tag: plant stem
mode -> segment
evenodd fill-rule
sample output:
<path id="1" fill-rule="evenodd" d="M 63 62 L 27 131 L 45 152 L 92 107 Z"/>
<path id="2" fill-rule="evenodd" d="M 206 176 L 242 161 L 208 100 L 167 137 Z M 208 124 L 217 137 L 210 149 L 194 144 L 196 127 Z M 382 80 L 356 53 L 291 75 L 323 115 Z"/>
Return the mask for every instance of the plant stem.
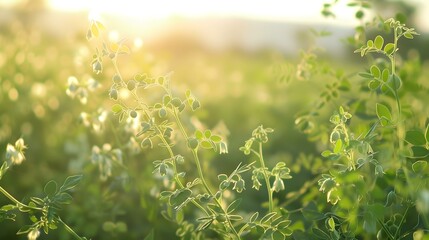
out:
<path id="1" fill-rule="evenodd" d="M 167 145 L 167 149 L 171 158 L 173 159 L 172 162 L 174 175 L 174 179 L 181 189 L 185 188 L 183 184 L 180 180 L 178 176 L 177 168 L 176 163 L 174 159 L 174 154 L 171 148 L 168 144 L 166 140 L 162 135 L 163 134 L 159 133 L 158 135 L 161 140 L 166 147 Z M 208 216 L 210 215 L 205 208 L 196 201 L 194 200 L 190 201 Z M 158 132 L 159 132 L 159 131 L 158 127 L 156 127 Z"/>
<path id="2" fill-rule="evenodd" d="M 16 199 L 2 187 L 0 185 L 0 192 L 4 195 L 10 200 L 20 207 L 22 207 L 35 210 L 42 211 L 42 209 L 37 207 L 30 206 L 22 203 Z"/>
<path id="3" fill-rule="evenodd" d="M 201 180 L 204 187 L 208 193 L 212 196 L 214 196 L 214 195 L 207 183 L 204 176 L 198 154 L 196 149 L 192 149 L 192 154 L 196 164 L 199 177 Z M 241 239 L 239 234 L 238 234 L 226 212 L 219 200 L 214 197 L 213 199 L 214 199 L 216 203 L 223 212 L 225 216 L 229 226 L 236 237 L 237 239 Z M 183 136 L 186 140 L 188 140 L 188 136 L 178 115 L 176 110 L 174 110 L 173 114 L 177 124 Z"/>
<path id="4" fill-rule="evenodd" d="M 260 142 L 259 145 L 259 156 L 260 164 L 263 170 L 263 173 L 266 184 L 268 196 L 269 198 L 269 213 L 273 212 L 273 195 L 272 197 L 273 192 L 271 188 L 271 183 L 270 185 L 269 177 L 267 174 L 267 173 L 263 157 L 262 142 Z"/>
<path id="5" fill-rule="evenodd" d="M 80 240 L 82 240 L 85 239 L 81 237 L 69 226 L 59 217 L 57 217 L 57 220 L 61 223 L 62 223 L 66 230 L 77 239 Z"/>

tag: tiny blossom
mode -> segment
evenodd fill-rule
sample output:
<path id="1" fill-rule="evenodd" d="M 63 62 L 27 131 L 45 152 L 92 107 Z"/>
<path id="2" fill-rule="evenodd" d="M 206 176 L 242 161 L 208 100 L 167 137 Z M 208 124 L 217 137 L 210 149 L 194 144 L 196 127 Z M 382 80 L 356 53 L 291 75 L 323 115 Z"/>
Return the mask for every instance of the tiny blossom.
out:
<path id="1" fill-rule="evenodd" d="M 40 231 L 38 229 L 34 229 L 30 231 L 27 236 L 28 238 L 28 240 L 36 240 L 40 235 Z"/>
<path id="2" fill-rule="evenodd" d="M 87 85 L 89 91 L 93 91 L 101 87 L 100 83 L 92 78 L 90 78 L 89 80 L 88 78 Z"/>
<path id="3" fill-rule="evenodd" d="M 25 160 L 24 151 L 26 148 L 24 142 L 25 141 L 21 138 L 16 141 L 14 146 L 10 144 L 7 145 L 6 152 L 6 159 L 10 160 L 13 164 L 17 164 L 18 165 L 20 164 Z"/>
<path id="4" fill-rule="evenodd" d="M 219 143 L 219 153 L 222 154 L 227 154 L 228 152 L 228 148 L 226 142 L 223 142 L 223 141 Z"/>
<path id="5" fill-rule="evenodd" d="M 74 98 L 79 88 L 79 83 L 76 77 L 72 76 L 70 76 L 67 81 L 68 81 L 68 87 L 66 91 L 66 94 L 71 97 Z"/>

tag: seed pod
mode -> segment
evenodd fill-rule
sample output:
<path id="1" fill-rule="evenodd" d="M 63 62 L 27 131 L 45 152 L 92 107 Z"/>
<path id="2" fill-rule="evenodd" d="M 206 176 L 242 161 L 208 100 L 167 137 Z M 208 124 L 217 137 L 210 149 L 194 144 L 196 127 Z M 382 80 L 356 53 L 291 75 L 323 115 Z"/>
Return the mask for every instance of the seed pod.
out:
<path id="1" fill-rule="evenodd" d="M 135 110 L 131 110 L 129 113 L 129 116 L 132 118 L 136 118 L 137 116 L 137 112 Z"/>
<path id="2" fill-rule="evenodd" d="M 131 91 L 135 89 L 136 85 L 136 81 L 134 80 L 129 80 L 127 84 L 128 91 L 129 90 Z"/>
<path id="3" fill-rule="evenodd" d="M 118 99 L 118 91 L 115 89 L 111 89 L 109 93 L 109 95 L 111 99 L 116 100 Z"/>
<path id="4" fill-rule="evenodd" d="M 115 84 L 119 84 L 122 80 L 121 76 L 117 74 L 113 75 L 112 79 Z"/>

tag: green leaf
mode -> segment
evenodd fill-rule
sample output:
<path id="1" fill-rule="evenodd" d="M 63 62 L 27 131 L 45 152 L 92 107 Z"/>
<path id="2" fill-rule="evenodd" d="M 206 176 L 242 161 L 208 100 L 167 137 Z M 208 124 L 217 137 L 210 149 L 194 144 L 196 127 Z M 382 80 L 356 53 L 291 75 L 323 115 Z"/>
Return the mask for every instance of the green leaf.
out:
<path id="1" fill-rule="evenodd" d="M 207 228 L 211 225 L 214 220 L 215 219 L 210 219 L 202 223 L 198 226 L 197 231 L 201 231 Z"/>
<path id="2" fill-rule="evenodd" d="M 235 200 L 228 206 L 227 211 L 228 214 L 231 213 L 236 210 L 236 209 L 240 204 L 242 200 L 243 199 L 239 198 Z"/>
<path id="3" fill-rule="evenodd" d="M 406 141 L 411 144 L 417 146 L 421 146 L 426 144 L 426 140 L 425 137 L 421 131 L 416 130 L 406 131 L 405 141 Z"/>
<path id="4" fill-rule="evenodd" d="M 243 220 L 243 217 L 240 215 L 229 215 L 228 218 L 232 221 L 239 221 Z"/>
<path id="5" fill-rule="evenodd" d="M 252 215 L 249 219 L 249 222 L 255 222 L 259 215 L 259 214 L 260 213 L 256 212 L 253 214 Z"/>
<path id="6" fill-rule="evenodd" d="M 73 175 L 75 176 L 71 176 L 67 177 L 62 186 L 60 187 L 60 191 L 62 192 L 67 191 L 75 187 L 81 180 L 83 176 L 84 175 Z"/>
<path id="7" fill-rule="evenodd" d="M 380 84 L 381 83 L 377 80 L 372 80 L 368 83 L 368 87 L 369 89 L 374 91 L 375 90 L 379 88 Z"/>
<path id="8" fill-rule="evenodd" d="M 284 240 L 285 238 L 285 236 L 279 231 L 274 231 L 271 235 L 271 239 L 274 240 Z"/>
<path id="9" fill-rule="evenodd" d="M 7 205 L 3 205 L 0 209 L 2 211 L 9 211 L 14 209 L 18 207 L 15 205 L 9 204 Z"/>
<path id="10" fill-rule="evenodd" d="M 414 158 L 425 158 L 429 156 L 429 150 L 422 146 L 413 146 L 411 147 L 412 153 Z"/>
<path id="11" fill-rule="evenodd" d="M 329 228 L 330 231 L 334 231 L 335 229 L 335 222 L 333 218 L 331 216 L 328 220 L 328 224 Z"/>
<path id="12" fill-rule="evenodd" d="M 195 133 L 195 138 L 199 140 L 202 140 L 204 136 L 203 135 L 202 131 L 198 130 L 196 130 Z"/>
<path id="13" fill-rule="evenodd" d="M 375 47 L 380 50 L 382 49 L 384 42 L 384 40 L 382 36 L 379 35 L 375 38 L 374 43 Z"/>
<path id="14" fill-rule="evenodd" d="M 55 202 L 59 204 L 69 204 L 71 203 L 73 198 L 72 197 L 71 195 L 65 192 L 63 192 L 59 194 L 55 197 Z"/>
<path id="15" fill-rule="evenodd" d="M 220 136 L 216 135 L 212 135 L 210 138 L 210 140 L 216 143 L 218 143 L 222 141 L 222 138 Z"/>
<path id="16" fill-rule="evenodd" d="M 115 231 L 116 227 L 116 224 L 114 222 L 110 221 L 107 221 L 103 223 L 102 228 L 103 230 L 107 232 L 111 232 Z"/>
<path id="17" fill-rule="evenodd" d="M 189 199 L 188 198 L 192 195 L 192 191 L 189 189 L 185 188 L 183 189 L 177 190 L 170 196 L 169 201 L 170 206 L 176 207 L 179 206 Z"/>
<path id="18" fill-rule="evenodd" d="M 381 125 L 384 126 L 388 125 L 392 120 L 392 116 L 389 109 L 384 105 L 379 103 L 377 103 L 376 106 L 376 113 L 378 117 L 380 120 Z"/>
<path id="19" fill-rule="evenodd" d="M 406 37 L 408 39 L 413 39 L 414 38 L 412 34 L 408 32 L 406 32 L 404 33 L 404 37 Z"/>
<path id="20" fill-rule="evenodd" d="M 43 199 L 36 197 L 31 197 L 30 200 L 36 204 L 40 206 L 44 205 L 44 203 Z"/>
<path id="21" fill-rule="evenodd" d="M 53 180 L 50 181 L 45 185 L 44 190 L 45 194 L 50 197 L 54 196 L 56 194 L 58 187 L 57 183 Z"/>
<path id="22" fill-rule="evenodd" d="M 114 104 L 112 107 L 112 111 L 115 115 L 116 114 L 120 113 L 123 109 L 123 107 L 119 104 Z"/>
<path id="23" fill-rule="evenodd" d="M 121 221 L 117 222 L 116 223 L 116 228 L 118 232 L 127 232 L 128 229 L 126 223 Z"/>
<path id="24" fill-rule="evenodd" d="M 424 169 L 425 170 L 427 166 L 427 162 L 428 161 L 420 160 L 413 163 L 412 168 L 415 173 L 423 173 Z"/>
<path id="25" fill-rule="evenodd" d="M 370 69 L 371 74 L 375 77 L 373 78 L 375 78 L 379 79 L 381 74 L 381 72 L 379 68 L 375 65 L 372 65 Z"/>
<path id="26" fill-rule="evenodd" d="M 372 79 L 373 77 L 373 75 L 367 72 L 360 72 L 358 75 L 364 78 L 368 79 Z"/>
<path id="27" fill-rule="evenodd" d="M 172 98 L 168 95 L 164 95 L 163 100 L 163 104 L 166 105 L 170 103 L 171 99 Z"/>
<path id="28" fill-rule="evenodd" d="M 152 228 L 150 232 L 144 239 L 145 240 L 155 240 L 154 234 L 154 230 Z"/>
<path id="29" fill-rule="evenodd" d="M 398 75 L 394 74 L 392 75 L 390 75 L 390 77 L 388 81 L 389 86 L 393 89 L 396 90 L 398 90 L 402 85 L 402 81 L 400 77 Z"/>
<path id="30" fill-rule="evenodd" d="M 384 48 L 384 52 L 389 55 L 390 55 L 395 51 L 394 46 L 394 44 L 393 43 L 390 43 L 386 44 Z"/>
<path id="31" fill-rule="evenodd" d="M 364 15 L 364 12 L 360 10 L 359 10 L 355 13 L 355 17 L 358 19 L 362 19 Z"/>
<path id="32" fill-rule="evenodd" d="M 200 142 L 200 144 L 203 148 L 207 149 L 211 149 L 212 148 L 212 144 L 208 141 L 206 140 L 204 140 Z"/>
<path id="33" fill-rule="evenodd" d="M 33 226 L 31 225 L 25 225 L 21 227 L 16 234 L 18 235 L 23 234 L 30 232 L 33 228 Z"/>
<path id="34" fill-rule="evenodd" d="M 205 130 L 204 133 L 205 138 L 210 138 L 211 134 L 212 134 L 210 130 Z"/>
<path id="35" fill-rule="evenodd" d="M 267 222 L 274 217 L 277 213 L 276 212 L 272 212 L 267 214 L 260 220 L 261 223 L 265 223 Z"/>
<path id="36" fill-rule="evenodd" d="M 326 150 L 324 151 L 320 154 L 324 157 L 328 157 L 333 153 L 329 150 Z"/>
<path id="37" fill-rule="evenodd" d="M 314 201 L 310 201 L 302 210 L 302 214 L 304 217 L 306 219 L 310 221 L 317 221 L 322 219 L 326 216 L 324 214 L 319 211 L 315 202 Z"/>
<path id="38" fill-rule="evenodd" d="M 372 47 L 374 46 L 374 42 L 372 40 L 368 40 L 367 43 L 367 47 L 371 48 Z"/>
<path id="39" fill-rule="evenodd" d="M 383 82 L 387 82 L 389 78 L 390 73 L 388 69 L 386 68 L 385 68 L 382 73 L 382 78 Z"/>
<path id="40" fill-rule="evenodd" d="M 333 152 L 335 153 L 339 153 L 342 149 L 342 147 L 343 143 L 341 139 L 339 139 L 335 142 L 335 146 Z"/>

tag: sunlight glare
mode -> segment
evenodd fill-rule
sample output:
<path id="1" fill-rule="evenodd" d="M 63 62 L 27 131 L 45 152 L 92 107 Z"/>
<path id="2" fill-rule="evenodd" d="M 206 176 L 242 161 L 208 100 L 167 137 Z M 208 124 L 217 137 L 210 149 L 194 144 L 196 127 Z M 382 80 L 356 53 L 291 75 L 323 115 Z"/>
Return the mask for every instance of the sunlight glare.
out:
<path id="1" fill-rule="evenodd" d="M 139 20 L 152 20 L 165 19 L 171 17 L 181 17 L 194 18 L 207 16 L 222 17 L 242 17 L 263 20 L 284 20 L 306 22 L 323 20 L 320 13 L 324 1 L 305 0 L 295 1 L 291 5 L 284 1 L 277 0 L 255 1 L 247 1 L 243 0 L 229 1 L 224 0 L 214 1 L 187 0 L 177 1 L 170 0 L 148 1 L 141 1 L 123 0 L 119 1 L 105 0 L 76 0 L 72 1 L 56 0 L 49 0 L 51 8 L 63 11 L 88 11 L 93 14 L 94 12 L 111 14 L 123 17 L 130 17 Z M 354 20 L 353 9 L 348 8 L 340 2 L 337 7 L 337 22 L 345 23 Z M 94 15 L 91 19 L 98 19 L 98 15 Z"/>

